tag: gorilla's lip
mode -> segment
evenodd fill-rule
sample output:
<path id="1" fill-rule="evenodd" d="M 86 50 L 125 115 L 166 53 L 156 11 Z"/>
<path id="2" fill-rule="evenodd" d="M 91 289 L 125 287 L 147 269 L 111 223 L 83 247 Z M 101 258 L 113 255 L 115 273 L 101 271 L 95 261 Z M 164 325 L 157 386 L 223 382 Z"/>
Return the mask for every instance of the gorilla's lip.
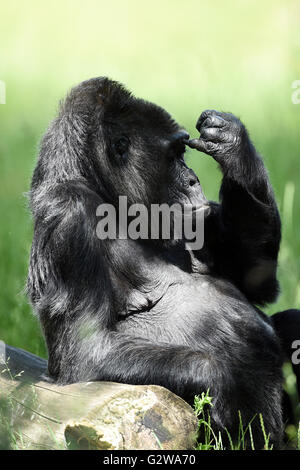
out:
<path id="1" fill-rule="evenodd" d="M 194 205 L 193 204 L 192 211 L 193 213 L 208 209 L 210 207 L 208 203 L 202 203 L 204 204 Z"/>
<path id="2" fill-rule="evenodd" d="M 184 204 L 183 205 L 185 209 L 185 207 L 193 212 L 199 211 L 209 207 L 209 202 L 205 196 L 202 189 L 202 188 L 199 182 L 199 186 L 200 190 L 199 192 L 198 190 L 196 194 L 188 194 Z"/>
<path id="3" fill-rule="evenodd" d="M 197 206 L 194 206 L 192 210 L 194 211 L 192 212 L 194 212 L 204 209 L 208 209 L 210 207 L 208 203 L 204 203 Z"/>
<path id="4" fill-rule="evenodd" d="M 207 209 L 210 207 L 208 201 L 202 201 L 204 202 L 196 203 L 196 204 L 191 202 L 184 204 L 183 205 L 184 210 L 186 208 L 192 212 L 194 213 L 195 212 L 202 210 Z"/>

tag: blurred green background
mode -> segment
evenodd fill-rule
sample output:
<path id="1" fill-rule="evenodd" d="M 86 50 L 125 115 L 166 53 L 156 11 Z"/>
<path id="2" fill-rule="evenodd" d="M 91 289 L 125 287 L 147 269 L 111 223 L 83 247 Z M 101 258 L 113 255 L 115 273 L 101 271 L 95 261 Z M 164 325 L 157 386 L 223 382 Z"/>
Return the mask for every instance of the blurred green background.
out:
<path id="1" fill-rule="evenodd" d="M 203 1 L 154 0 L 150 2 L 134 0 L 84 0 L 26 0 L 0 1 L 1 28 L 0 33 L 0 80 L 6 83 L 6 104 L 0 104 L 0 336 L 5 342 L 45 356 L 46 352 L 38 324 L 23 292 L 25 282 L 32 232 L 32 223 L 24 194 L 29 188 L 31 176 L 37 154 L 38 142 L 57 109 L 58 103 L 70 87 L 87 78 L 104 75 L 125 83 L 136 95 L 155 102 L 166 108 L 195 137 L 195 123 L 200 113 L 208 107 L 236 113 L 247 126 L 254 142 L 264 157 L 276 194 L 283 221 L 283 239 L 279 263 L 279 276 L 283 291 L 277 303 L 267 309 L 270 314 L 280 309 L 300 306 L 300 192 L 298 184 L 300 177 L 299 134 L 300 106 L 292 103 L 292 83 L 300 77 L 300 38 L 299 33 L 300 7 L 298 2 L 273 0 Z M 220 181 L 220 174 L 215 162 L 207 156 L 190 151 L 187 157 L 190 164 L 196 171 L 208 197 L 217 199 Z"/>

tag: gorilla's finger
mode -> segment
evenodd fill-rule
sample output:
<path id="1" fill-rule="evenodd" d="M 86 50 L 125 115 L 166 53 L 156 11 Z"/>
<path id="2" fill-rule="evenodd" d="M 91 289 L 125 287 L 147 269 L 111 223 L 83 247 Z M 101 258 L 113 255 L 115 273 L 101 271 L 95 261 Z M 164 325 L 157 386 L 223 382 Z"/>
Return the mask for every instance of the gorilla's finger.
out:
<path id="1" fill-rule="evenodd" d="M 188 144 L 190 148 L 195 149 L 206 154 L 211 155 L 219 150 L 220 147 L 219 144 L 210 141 L 206 141 L 200 138 L 201 139 L 194 139 L 190 140 Z"/>
<path id="2" fill-rule="evenodd" d="M 189 141 L 187 145 L 191 148 L 202 152 L 206 152 L 206 144 L 208 143 L 201 139 L 193 139 Z"/>
<path id="3" fill-rule="evenodd" d="M 222 115 L 224 115 L 224 113 L 219 112 L 215 110 L 207 110 L 203 111 L 198 120 L 196 126 L 197 130 L 199 130 L 203 123 L 207 118 L 215 118 L 217 117 L 222 118 Z M 224 118 L 223 120 L 225 121 Z"/>
<path id="4" fill-rule="evenodd" d="M 225 126 L 226 125 L 226 121 L 221 117 L 219 116 L 214 115 L 207 117 L 202 123 L 200 129 L 201 130 L 206 127 L 212 127 L 221 128 Z"/>
<path id="5" fill-rule="evenodd" d="M 225 142 L 227 141 L 225 133 L 220 129 L 218 128 L 214 128 L 208 127 L 210 128 L 203 128 L 202 126 L 201 131 L 201 139 L 203 139 L 207 141 L 216 142 Z"/>

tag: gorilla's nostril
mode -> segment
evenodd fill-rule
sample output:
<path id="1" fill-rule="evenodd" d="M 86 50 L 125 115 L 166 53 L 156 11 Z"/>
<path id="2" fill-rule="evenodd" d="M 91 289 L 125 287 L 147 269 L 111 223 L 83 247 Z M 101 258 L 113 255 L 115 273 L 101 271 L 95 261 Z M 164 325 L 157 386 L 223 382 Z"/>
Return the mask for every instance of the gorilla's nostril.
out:
<path id="1" fill-rule="evenodd" d="M 198 183 L 199 183 L 198 177 L 196 175 L 192 170 L 189 170 L 189 176 L 188 174 L 189 178 L 189 186 L 192 187 L 196 185 Z"/>

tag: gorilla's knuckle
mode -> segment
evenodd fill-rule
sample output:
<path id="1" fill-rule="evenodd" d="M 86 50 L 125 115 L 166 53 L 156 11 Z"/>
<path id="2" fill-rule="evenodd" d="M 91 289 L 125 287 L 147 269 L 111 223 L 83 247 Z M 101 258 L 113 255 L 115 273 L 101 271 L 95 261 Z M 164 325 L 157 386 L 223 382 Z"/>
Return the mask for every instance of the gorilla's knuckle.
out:
<path id="1" fill-rule="evenodd" d="M 213 152 L 218 150 L 220 146 L 219 145 L 219 144 L 209 141 L 206 144 L 207 151 L 209 152 Z"/>

